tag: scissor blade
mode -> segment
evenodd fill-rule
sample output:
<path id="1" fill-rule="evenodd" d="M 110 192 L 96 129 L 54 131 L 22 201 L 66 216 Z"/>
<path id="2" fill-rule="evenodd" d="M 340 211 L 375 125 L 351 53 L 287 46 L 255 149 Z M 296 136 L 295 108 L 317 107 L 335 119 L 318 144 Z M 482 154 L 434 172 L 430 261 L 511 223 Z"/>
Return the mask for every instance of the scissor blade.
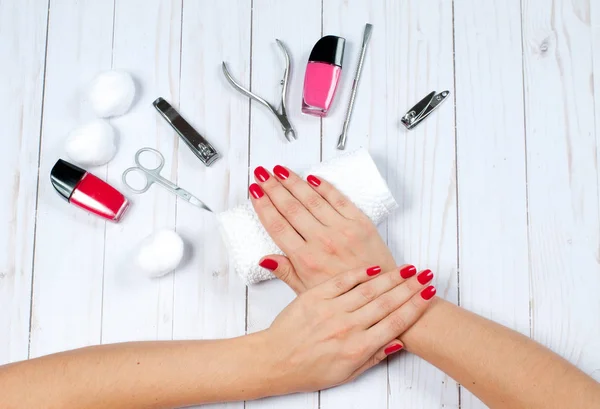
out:
<path id="1" fill-rule="evenodd" d="M 191 196 L 187 201 L 193 205 L 194 205 L 202 209 L 206 210 L 210 212 L 213 212 L 206 204 L 199 199 L 193 196 Z"/>

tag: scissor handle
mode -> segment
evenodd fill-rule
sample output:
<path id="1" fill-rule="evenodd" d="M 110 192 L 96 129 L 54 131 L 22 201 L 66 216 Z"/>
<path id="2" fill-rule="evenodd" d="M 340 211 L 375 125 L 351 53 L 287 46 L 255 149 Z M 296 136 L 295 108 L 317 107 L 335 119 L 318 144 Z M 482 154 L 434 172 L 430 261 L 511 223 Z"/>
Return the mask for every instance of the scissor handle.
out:
<path id="1" fill-rule="evenodd" d="M 163 155 L 158 151 L 152 148 L 146 147 L 138 150 L 135 155 L 135 162 L 138 167 L 142 169 L 151 174 L 153 174 L 158 177 L 160 174 L 160 172 L 164 166 L 165 160 Z M 145 152 L 151 152 L 154 156 L 158 157 L 159 163 L 156 168 L 149 168 L 143 165 L 140 161 L 140 155 Z"/>
<path id="2" fill-rule="evenodd" d="M 132 167 L 125 170 L 122 175 L 122 181 L 133 193 L 140 194 L 145 192 L 148 190 L 152 183 L 150 180 L 146 169 L 138 167 Z M 145 184 L 143 188 L 138 189 L 129 184 L 127 180 L 127 175 L 132 172 L 138 172 L 144 175 Z"/>

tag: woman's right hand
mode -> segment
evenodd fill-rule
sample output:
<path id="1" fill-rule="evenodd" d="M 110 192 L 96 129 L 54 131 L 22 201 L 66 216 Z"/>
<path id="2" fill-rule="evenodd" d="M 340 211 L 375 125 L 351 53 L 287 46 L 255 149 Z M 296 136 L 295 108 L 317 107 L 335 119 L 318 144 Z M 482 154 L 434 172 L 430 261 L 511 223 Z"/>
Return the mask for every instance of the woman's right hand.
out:
<path id="1" fill-rule="evenodd" d="M 398 351 L 403 347 L 396 339 L 420 317 L 435 295 L 435 288 L 429 284 L 433 276 L 430 270 L 426 270 L 417 275 L 415 267 L 407 265 L 385 273 L 378 267 L 354 270 L 340 274 L 298 296 L 291 304 L 282 311 L 268 330 L 260 335 L 265 337 L 263 345 L 275 363 L 272 368 L 272 394 L 279 394 L 319 390 L 347 382 L 381 361 L 390 354 Z"/>

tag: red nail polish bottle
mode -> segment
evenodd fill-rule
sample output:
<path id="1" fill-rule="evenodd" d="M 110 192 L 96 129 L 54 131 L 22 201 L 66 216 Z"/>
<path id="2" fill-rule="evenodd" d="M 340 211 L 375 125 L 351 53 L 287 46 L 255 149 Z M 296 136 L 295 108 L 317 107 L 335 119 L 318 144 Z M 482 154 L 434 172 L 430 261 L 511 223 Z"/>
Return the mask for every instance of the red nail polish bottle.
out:
<path id="1" fill-rule="evenodd" d="M 120 221 L 122 217 L 129 205 L 129 201 L 117 190 L 102 180 L 80 168 L 60 158 L 51 170 L 51 183 L 60 195 L 65 198 L 68 202 L 97 215 L 116 222 Z"/>
<path id="2" fill-rule="evenodd" d="M 322 117 L 326 116 L 333 101 L 341 73 L 343 57 L 345 45 L 345 38 L 330 35 L 321 38 L 315 45 L 312 50 L 310 55 L 305 74 L 302 107 L 302 112 L 306 114 Z"/>

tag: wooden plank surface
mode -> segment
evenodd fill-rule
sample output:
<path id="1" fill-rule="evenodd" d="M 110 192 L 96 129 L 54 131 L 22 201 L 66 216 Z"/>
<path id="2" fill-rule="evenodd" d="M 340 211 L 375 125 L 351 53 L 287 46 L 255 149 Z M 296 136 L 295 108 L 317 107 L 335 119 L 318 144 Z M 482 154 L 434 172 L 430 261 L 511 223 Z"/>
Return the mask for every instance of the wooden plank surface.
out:
<path id="1" fill-rule="evenodd" d="M 523 29 L 528 179 L 530 262 L 532 279 L 532 336 L 538 341 L 548 346 L 588 372 L 596 370 L 600 367 L 600 327 L 597 313 L 600 309 L 600 271 L 598 257 L 600 238 L 594 108 L 594 96 L 590 81 L 592 77 L 592 53 L 589 1 L 555 1 L 551 5 L 539 0 L 523 1 Z"/>
<path id="2" fill-rule="evenodd" d="M 105 221 L 67 204 L 57 193 L 50 183 L 48 175 L 58 158 L 65 158 L 64 141 L 69 131 L 96 117 L 86 102 L 85 89 L 97 73 L 111 67 L 113 20 L 113 8 L 111 3 L 58 1 L 51 3 L 49 19 L 44 107 L 42 133 L 35 255 L 30 348 L 32 357 L 101 342 L 102 291 L 104 256 Z M 106 167 L 89 170 L 98 177 L 105 178 Z"/>
<path id="3" fill-rule="evenodd" d="M 0 88 L 4 97 L 0 100 L 0 121 L 3 125 L 3 144 L 0 165 L 0 184 L 3 190 L 0 201 L 0 246 L 4 250 L 0 256 L 0 341 L 0 364 L 27 358 L 30 321 L 30 304 L 35 222 L 39 145 L 46 45 L 47 3 L 38 1 L 22 2 L 0 2 L 0 60 L 7 62 L 0 69 Z"/>
<path id="4" fill-rule="evenodd" d="M 460 285 L 460 304 L 466 308 L 529 335 L 529 290 L 525 142 L 521 39 L 520 0 L 500 2 L 461 1 L 455 3 L 454 21 L 455 25 L 456 104 L 458 181 L 458 198 Z M 467 390 L 461 389 L 461 408 L 480 408 L 485 406 Z M 489 30 L 488 27 L 502 27 L 502 30 Z"/>
<path id="5" fill-rule="evenodd" d="M 158 186 L 138 197 L 126 191 L 119 180 L 140 147 L 149 146 L 161 150 L 167 162 L 162 174 L 221 211 L 245 201 L 254 167 L 281 164 L 300 171 L 340 153 L 335 147 L 342 125 L 366 21 L 374 25 L 348 138 L 347 151 L 367 146 L 402 208 L 379 228 L 398 260 L 434 270 L 436 286 L 443 297 L 534 337 L 600 380 L 600 281 L 599 130 L 600 118 L 600 6 L 592 0 L 518 0 L 496 3 L 469 0 L 384 2 L 326 0 L 295 2 L 264 0 L 204 2 L 121 0 L 102 2 L 67 0 L 8 0 L 0 3 L 0 56 L 13 63 L 0 66 L 0 85 L 7 96 L 0 104 L 0 116 L 7 136 L 0 154 L 0 184 L 6 193 L 0 201 L 0 240 L 6 252 L 0 258 L 0 334 L 0 364 L 90 344 L 143 339 L 186 339 L 230 337 L 265 329 L 294 294 L 277 280 L 246 288 L 229 266 L 213 216 L 179 201 Z M 51 167 L 64 153 L 64 139 L 70 130 L 95 117 L 83 95 L 88 83 L 98 73 L 112 67 L 130 71 L 136 79 L 138 96 L 130 113 L 110 121 L 119 132 L 119 151 L 108 166 L 89 169 L 129 195 L 134 204 L 121 224 L 106 223 L 63 202 L 47 180 Z M 481 408 L 485 406 L 443 373 L 408 353 L 400 353 L 353 383 L 327 391 L 213 406 L 225 408 Z M 337 34 L 348 39 L 341 84 L 330 115 L 323 120 L 300 114 L 304 70 L 311 48 L 322 35 Z M 161 227 L 175 228 L 184 237 L 188 253 L 182 267 L 161 279 L 148 279 L 131 268 L 131 251 L 147 235 Z M 234 77 L 277 106 L 284 61 L 274 39 L 285 42 L 293 58 L 287 110 L 300 139 L 292 144 L 285 141 L 278 123 L 266 109 L 234 91 L 224 79 L 219 64 L 225 59 Z M 169 100 L 224 156 L 209 169 L 197 160 L 150 104 L 159 95 Z M 401 115 L 430 91 L 451 90 L 450 98 L 418 128 L 407 132 L 399 122 Z"/>

